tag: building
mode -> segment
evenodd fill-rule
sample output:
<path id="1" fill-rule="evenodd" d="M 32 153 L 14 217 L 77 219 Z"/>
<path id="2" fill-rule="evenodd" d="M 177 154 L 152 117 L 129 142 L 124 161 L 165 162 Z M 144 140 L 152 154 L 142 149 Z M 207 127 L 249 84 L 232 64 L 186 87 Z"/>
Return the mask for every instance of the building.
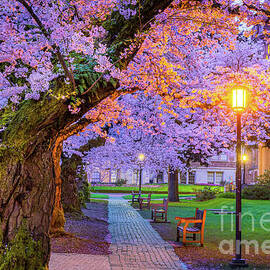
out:
<path id="1" fill-rule="evenodd" d="M 107 168 L 109 169 L 103 170 L 98 169 L 100 168 L 95 168 L 94 170 L 88 171 L 88 181 L 92 183 L 98 183 L 111 184 L 116 183 L 119 179 L 127 180 L 127 184 L 136 185 L 140 184 L 139 183 L 139 170 L 134 170 L 130 169 L 124 170 L 116 169 L 118 170 Z M 152 171 L 148 169 L 143 169 L 142 171 L 142 175 L 143 183 L 166 183 L 168 177 L 166 171 L 157 173 Z"/>
<path id="2" fill-rule="evenodd" d="M 263 174 L 265 171 L 270 169 L 270 148 L 265 145 L 261 145 L 259 146 L 258 157 L 258 169 L 259 175 Z"/>
<path id="3" fill-rule="evenodd" d="M 228 152 L 230 153 L 214 156 L 210 159 L 208 168 L 197 163 L 192 164 L 191 168 L 186 172 L 179 173 L 179 182 L 182 184 L 201 184 L 224 185 L 224 183 L 235 183 L 235 154 L 232 152 Z M 88 172 L 88 178 L 89 182 L 96 183 L 113 184 L 119 179 L 127 180 L 127 184 L 134 185 L 139 185 L 139 170 L 130 170 L 132 169 L 124 170 L 115 170 L 111 169 L 103 170 L 97 168 L 93 170 Z M 157 184 L 164 183 L 168 183 L 168 174 L 166 169 L 157 173 L 152 171 L 148 169 L 142 169 L 142 176 L 143 184 L 148 183 Z"/>
<path id="4" fill-rule="evenodd" d="M 246 161 L 243 161 L 242 165 L 243 173 L 243 183 L 246 184 L 250 185 L 251 184 L 255 184 L 257 176 L 261 173 L 259 173 L 258 164 L 258 155 L 259 153 L 258 148 L 257 146 L 254 146 L 250 147 L 245 147 L 243 150 L 242 154 L 247 156 Z"/>
<path id="5" fill-rule="evenodd" d="M 229 153 L 211 157 L 209 161 L 209 167 L 202 166 L 197 163 L 193 163 L 191 169 L 187 172 L 181 174 L 180 179 L 181 184 L 201 184 L 220 185 L 224 185 L 224 183 L 235 183 L 235 155 L 233 152 L 229 152 Z"/>
<path id="6" fill-rule="evenodd" d="M 267 145 L 263 144 L 259 144 L 256 149 L 252 151 L 247 153 L 248 157 L 248 161 L 249 163 L 247 165 L 248 169 L 246 172 L 246 176 L 248 180 L 248 183 L 254 183 L 254 181 L 258 175 L 262 175 L 265 171 L 270 169 L 270 150 L 269 145 L 267 148 Z M 268 19 L 268 23 L 267 21 L 264 26 L 260 25 L 256 25 L 254 28 L 255 32 L 253 36 L 253 40 L 256 41 L 262 40 L 263 42 L 263 53 L 265 58 L 269 60 L 270 60 L 270 23 Z"/>

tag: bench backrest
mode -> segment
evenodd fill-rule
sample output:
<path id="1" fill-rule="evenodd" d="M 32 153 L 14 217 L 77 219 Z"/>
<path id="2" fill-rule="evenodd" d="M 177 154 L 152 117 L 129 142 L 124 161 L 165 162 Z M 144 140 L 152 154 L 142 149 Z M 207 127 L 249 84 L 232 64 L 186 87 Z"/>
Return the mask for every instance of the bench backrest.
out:
<path id="1" fill-rule="evenodd" d="M 206 210 L 200 210 L 197 208 L 196 207 L 195 218 L 196 219 L 202 220 L 202 223 L 195 223 L 194 226 L 195 227 L 201 230 L 205 229 L 204 228 L 206 216 Z"/>
<path id="2" fill-rule="evenodd" d="M 168 200 L 169 199 L 165 198 L 163 200 L 163 207 L 166 212 L 168 208 Z"/>
<path id="3" fill-rule="evenodd" d="M 132 195 L 140 195 L 141 193 L 141 191 L 137 192 L 134 192 L 132 189 Z"/>

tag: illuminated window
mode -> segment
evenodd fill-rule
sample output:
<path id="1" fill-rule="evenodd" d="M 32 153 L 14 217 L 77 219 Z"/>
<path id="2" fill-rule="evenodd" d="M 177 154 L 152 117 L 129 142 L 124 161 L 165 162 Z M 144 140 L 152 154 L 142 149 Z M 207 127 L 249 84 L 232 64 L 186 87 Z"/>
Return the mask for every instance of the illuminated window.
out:
<path id="1" fill-rule="evenodd" d="M 114 183 L 117 181 L 117 170 L 111 170 L 111 182 Z"/>
<path id="2" fill-rule="evenodd" d="M 208 184 L 214 184 L 214 172 L 208 172 L 207 175 L 207 180 Z"/>
<path id="3" fill-rule="evenodd" d="M 270 43 L 266 45 L 266 59 L 269 60 L 270 58 Z"/>

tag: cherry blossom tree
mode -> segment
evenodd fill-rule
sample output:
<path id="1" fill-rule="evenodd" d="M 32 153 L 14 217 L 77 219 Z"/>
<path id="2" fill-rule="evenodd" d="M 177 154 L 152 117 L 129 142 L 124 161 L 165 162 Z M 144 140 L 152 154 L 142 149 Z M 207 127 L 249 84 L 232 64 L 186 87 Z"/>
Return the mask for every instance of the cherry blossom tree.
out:
<path id="1" fill-rule="evenodd" d="M 58 160 L 61 152 L 61 142 L 70 134 L 84 126 L 87 120 L 77 121 L 89 110 L 117 90 L 119 70 L 125 68 L 132 56 L 121 57 L 121 53 L 130 45 L 139 28 L 139 20 L 144 26 L 141 31 L 146 31 L 150 26 L 149 22 L 158 13 L 165 9 L 172 1 L 146 1 L 141 5 L 136 4 L 133 9 L 141 12 L 129 16 L 123 11 L 122 2 L 104 1 L 20 1 L 1 1 L 1 77 L 1 122 L 3 129 L 1 133 L 1 189 L 0 193 L 1 237 L 4 246 L 10 243 L 10 247 L 4 251 L 3 256 L 6 260 L 6 252 L 12 253 L 12 239 L 15 239 L 17 229 L 24 225 L 29 232 L 29 238 L 39 242 L 36 254 L 16 260 L 17 254 L 13 254 L 12 261 L 6 261 L 6 268 L 16 269 L 18 263 L 25 262 L 25 270 L 30 263 L 34 269 L 33 261 L 45 267 L 49 261 L 50 248 L 48 232 L 55 198 L 55 187 L 59 193 L 60 181 L 54 181 L 54 176 L 59 180 L 59 171 L 54 166 L 53 160 Z"/>
<path id="2" fill-rule="evenodd" d="M 137 93 L 122 97 L 118 104 L 123 104 L 121 109 L 130 110 L 129 114 L 133 118 L 127 118 L 127 112 L 117 120 L 118 124 L 112 124 L 113 128 L 110 128 L 109 136 L 115 137 L 102 147 L 93 149 L 83 158 L 90 163 L 92 167 L 123 169 L 138 169 L 137 154 L 143 152 L 148 157 L 144 163 L 144 166 L 156 171 L 163 170 L 168 168 L 186 170 L 190 163 L 196 161 L 206 164 L 209 157 L 223 150 L 233 146 L 235 141 L 235 126 L 233 113 L 228 106 L 226 97 L 217 96 L 219 102 L 211 102 L 203 105 L 212 105 L 206 111 L 202 108 L 174 108 L 169 110 L 168 106 L 162 104 L 163 100 L 160 96 L 150 97 Z M 215 82 L 215 89 L 221 88 L 224 94 L 229 85 L 222 85 L 221 81 L 227 84 L 236 76 L 241 73 L 246 76 L 245 81 L 254 82 L 254 77 L 248 72 L 252 69 L 261 74 L 262 89 L 255 88 L 253 92 L 256 96 L 260 91 L 265 92 L 268 78 L 267 73 L 269 63 L 263 58 L 262 45 L 254 42 L 242 42 L 236 41 L 234 50 L 221 47 L 213 52 L 208 54 L 202 60 L 200 77 L 207 75 L 202 85 L 207 87 L 206 91 L 212 88 L 211 84 Z M 246 144 L 252 144 L 269 139 L 267 125 L 269 121 L 269 113 L 266 106 L 255 107 L 254 103 L 245 116 L 244 137 Z M 71 137 L 69 141 L 76 145 L 78 141 Z M 269 93 L 265 96 L 264 103 L 269 102 Z M 190 86 L 192 91 L 189 95 L 195 90 Z"/>
<path id="3" fill-rule="evenodd" d="M 142 89 L 151 95 L 159 94 L 167 106 L 177 103 L 183 107 L 198 107 L 205 102 L 205 94 L 211 94 L 209 104 L 214 102 L 216 95 L 213 87 L 208 91 L 196 92 L 196 71 L 187 69 L 185 74 L 180 75 L 177 71 L 182 69 L 182 61 L 197 61 L 190 48 L 215 47 L 219 42 L 230 48 L 229 33 L 236 33 L 241 22 L 253 24 L 263 22 L 269 14 L 269 2 L 247 1 L 239 5 L 239 1 L 177 1 L 168 0 L 122 1 L 115 0 L 89 1 L 81 0 L 61 1 L 20 0 L 14 1 L 2 0 L 0 4 L 0 117 L 1 131 L 0 164 L 0 196 L 1 238 L 4 247 L 0 261 L 4 268 L 16 269 L 18 264 L 23 265 L 26 270 L 30 264 L 33 269 L 41 269 L 47 267 L 50 251 L 50 246 L 48 232 L 53 208 L 61 211 L 61 204 L 58 196 L 61 191 L 60 170 L 59 163 L 63 141 L 71 135 L 79 132 L 92 122 L 99 120 L 101 107 L 91 112 L 89 117 L 84 116 L 88 111 L 96 107 L 109 96 L 112 101 L 123 93 L 132 92 Z M 18 228 L 24 228 L 30 243 L 34 246 L 35 254 L 27 254 L 22 258 L 14 250 Z M 191 74 L 194 81 L 194 95 L 190 95 L 190 87 L 185 87 L 187 79 Z M 182 45 L 182 51 L 176 48 L 175 44 Z M 256 78 L 261 75 L 252 73 Z M 170 58 L 164 57 L 165 52 Z"/>

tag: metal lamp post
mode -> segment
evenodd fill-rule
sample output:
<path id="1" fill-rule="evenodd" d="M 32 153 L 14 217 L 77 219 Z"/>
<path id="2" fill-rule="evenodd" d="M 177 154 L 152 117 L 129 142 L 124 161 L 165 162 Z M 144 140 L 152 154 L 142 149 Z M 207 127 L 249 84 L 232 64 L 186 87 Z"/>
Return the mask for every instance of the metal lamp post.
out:
<path id="1" fill-rule="evenodd" d="M 141 165 L 142 163 L 145 159 L 145 155 L 142 153 L 141 152 L 138 156 L 138 159 L 140 163 L 140 168 L 139 183 L 139 194 L 141 194 L 142 179 L 142 167 Z"/>
<path id="2" fill-rule="evenodd" d="M 245 109 L 246 105 L 246 101 L 247 89 L 244 87 L 238 86 L 233 88 L 233 102 L 232 106 L 237 115 L 237 133 L 236 156 L 236 228 L 235 251 L 235 256 L 230 264 L 231 268 L 243 267 L 247 267 L 245 260 L 241 258 L 241 191 L 242 187 L 241 178 L 241 114 Z"/>
<path id="3" fill-rule="evenodd" d="M 242 155 L 243 169 L 243 183 L 241 184 L 245 185 L 246 183 L 245 182 L 246 168 L 247 155 L 245 154 L 243 155 Z"/>

